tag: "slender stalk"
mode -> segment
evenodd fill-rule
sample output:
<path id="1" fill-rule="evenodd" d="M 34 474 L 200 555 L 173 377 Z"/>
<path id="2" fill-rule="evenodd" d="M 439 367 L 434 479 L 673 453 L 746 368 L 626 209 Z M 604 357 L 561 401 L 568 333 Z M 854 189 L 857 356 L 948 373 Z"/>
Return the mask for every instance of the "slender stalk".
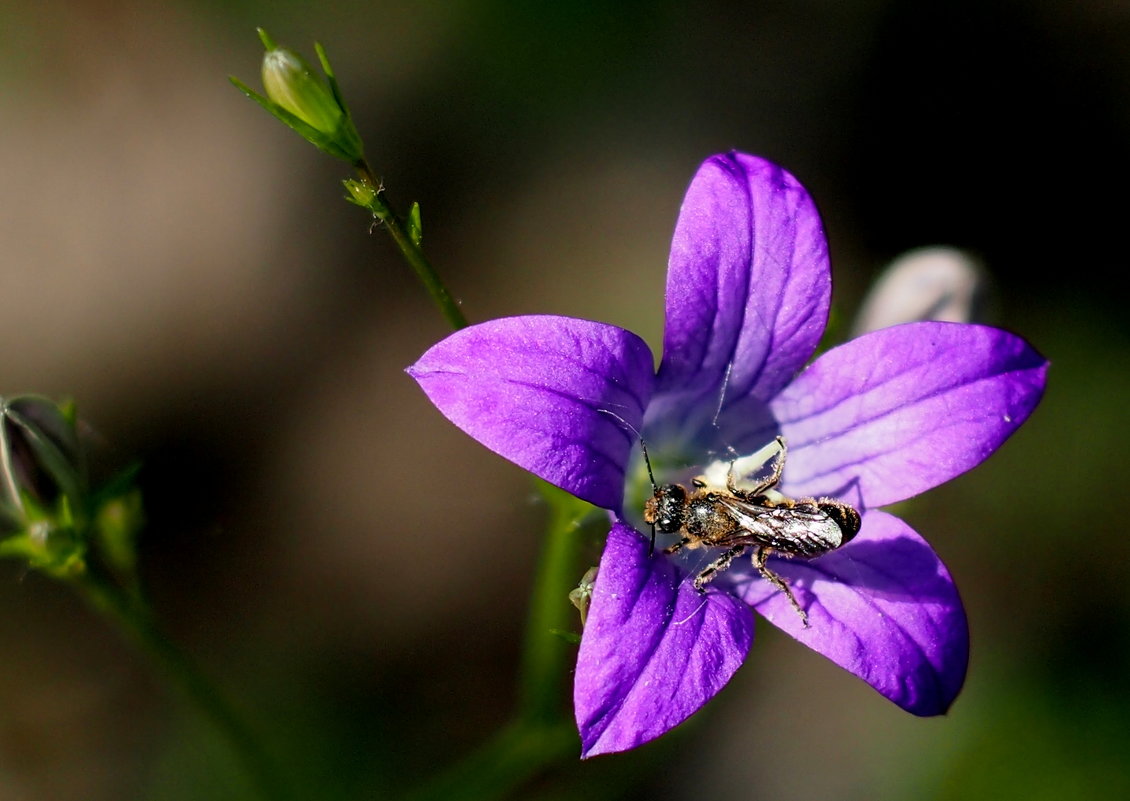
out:
<path id="1" fill-rule="evenodd" d="M 262 747 L 258 736 L 236 711 L 232 704 L 200 670 L 187 654 L 165 637 L 141 603 L 108 579 L 87 570 L 74 582 L 83 597 L 94 609 L 110 618 L 133 643 L 149 656 L 194 707 L 201 711 L 204 715 L 227 740 L 237 756 L 259 796 L 268 801 L 277 801 L 294 798 L 292 791 Z"/>
<path id="2" fill-rule="evenodd" d="M 593 507 L 541 481 L 538 488 L 549 509 L 546 537 L 533 585 L 520 671 L 518 706 L 512 721 L 467 757 L 446 768 L 406 797 L 412 801 L 478 801 L 506 797 L 553 765 L 578 757 L 579 745 L 575 726 L 565 713 L 568 666 L 575 648 L 553 631 L 570 629 L 576 619 L 576 611 L 567 600 L 580 575 L 579 554 L 583 540 L 580 529 L 586 519 L 594 519 Z"/>
<path id="3" fill-rule="evenodd" d="M 362 179 L 374 192 L 370 210 L 384 226 L 389 233 L 398 249 L 419 278 L 451 326 L 457 330 L 468 326 L 468 322 L 458 304 L 450 294 L 437 273 L 418 246 L 407 233 L 402 222 L 386 199 L 383 187 L 374 177 L 367 163 L 363 162 L 355 166 Z"/>
<path id="4" fill-rule="evenodd" d="M 578 614 L 568 601 L 568 595 L 580 578 L 579 552 L 582 539 L 579 530 L 584 519 L 593 515 L 593 507 L 546 483 L 539 481 L 539 489 L 549 508 L 550 516 L 530 601 L 520 674 L 519 717 L 524 720 L 545 724 L 561 720 L 568 673 L 567 663 L 575 648 L 553 632 L 572 628 Z"/>
<path id="5" fill-rule="evenodd" d="M 470 755 L 443 770 L 406 796 L 404 801 L 478 801 L 514 797 L 514 791 L 541 773 L 545 767 L 577 755 L 578 748 L 576 734 L 571 725 L 561 722 L 552 726 L 531 725 L 523 722 L 515 722 L 503 728 Z"/>

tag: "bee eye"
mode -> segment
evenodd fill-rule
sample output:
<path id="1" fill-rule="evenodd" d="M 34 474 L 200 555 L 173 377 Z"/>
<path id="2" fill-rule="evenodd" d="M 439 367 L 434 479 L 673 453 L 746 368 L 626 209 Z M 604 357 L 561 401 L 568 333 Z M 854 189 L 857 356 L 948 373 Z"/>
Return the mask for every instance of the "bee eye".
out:
<path id="1" fill-rule="evenodd" d="M 657 491 L 657 506 L 656 525 L 659 530 L 665 533 L 677 532 L 683 525 L 685 516 L 686 498 L 686 493 L 683 487 L 674 484 L 661 486 Z"/>

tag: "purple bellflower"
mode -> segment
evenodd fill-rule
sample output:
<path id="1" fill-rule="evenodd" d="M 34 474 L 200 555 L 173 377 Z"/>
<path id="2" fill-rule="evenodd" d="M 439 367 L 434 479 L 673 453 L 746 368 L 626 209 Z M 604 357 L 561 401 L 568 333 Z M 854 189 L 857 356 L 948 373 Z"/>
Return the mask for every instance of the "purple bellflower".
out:
<path id="1" fill-rule="evenodd" d="M 431 348 L 409 371 L 442 414 L 481 443 L 538 476 L 611 513 L 612 523 L 592 595 L 575 673 L 575 711 L 584 757 L 629 749 L 655 738 L 692 715 L 727 683 L 753 644 L 753 611 L 861 679 L 902 708 L 920 716 L 944 714 L 963 685 L 969 654 L 965 613 L 949 572 L 926 542 L 901 519 L 879 510 L 945 482 L 984 461 L 1030 415 L 1041 397 L 1048 363 L 1020 338 L 994 327 L 923 321 L 872 332 L 828 351 L 808 365 L 828 320 L 830 273 L 825 235 L 814 203 L 799 182 L 782 168 L 751 155 L 732 153 L 708 158 L 687 190 L 674 235 L 667 279 L 663 359 L 656 373 L 651 350 L 637 335 L 612 325 L 558 316 L 524 316 L 490 321 L 461 330 Z M 853 506 L 862 514 L 862 529 L 847 545 L 813 560 L 770 558 L 770 568 L 785 579 L 809 619 L 807 629 L 787 598 L 741 557 L 699 595 L 690 579 L 704 563 L 703 551 L 651 554 L 640 511 L 649 492 L 636 431 L 646 440 L 657 471 L 703 464 L 727 453 L 751 454 L 782 435 L 789 454 L 779 490 L 789 497 L 831 497 Z"/>

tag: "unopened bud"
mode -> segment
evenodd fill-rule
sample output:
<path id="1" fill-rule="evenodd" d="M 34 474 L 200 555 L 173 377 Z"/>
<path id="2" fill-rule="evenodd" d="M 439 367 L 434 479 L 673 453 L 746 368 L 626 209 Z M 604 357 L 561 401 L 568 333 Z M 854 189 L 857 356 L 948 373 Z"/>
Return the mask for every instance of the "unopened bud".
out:
<path id="1" fill-rule="evenodd" d="M 87 448 L 90 436 L 82 436 L 72 404 L 59 405 L 48 399 L 31 395 L 0 400 L 0 557 L 21 559 L 29 566 L 63 580 L 83 575 L 93 560 L 129 588 L 137 588 L 135 539 L 143 521 L 140 493 L 135 487 L 136 467 L 122 472 L 92 489 L 87 472 Z"/>
<path id="2" fill-rule="evenodd" d="M 62 495 L 69 496 L 73 503 L 84 493 L 85 473 L 80 446 L 71 413 L 48 399 L 36 396 L 21 396 L 9 399 L 0 398 L 0 495 L 8 509 L 19 509 L 26 497 L 43 506 L 52 505 Z"/>
<path id="3" fill-rule="evenodd" d="M 315 74 L 300 56 L 284 48 L 276 48 L 265 53 L 262 64 L 262 81 L 268 98 L 317 130 L 329 136 L 336 133 L 344 115 L 325 82 Z"/>
<path id="4" fill-rule="evenodd" d="M 72 413 L 47 399 L 34 396 L 23 396 L 10 399 L 0 399 L 0 556 L 23 557 L 31 566 L 63 574 L 82 563 L 84 547 L 76 533 L 76 515 L 86 503 L 84 464 Z"/>
<path id="5" fill-rule="evenodd" d="M 363 158 L 362 142 L 343 101 L 327 57 L 320 46 L 315 46 L 326 78 L 317 75 L 301 57 L 292 51 L 278 47 L 265 31 L 259 28 L 259 35 L 267 51 L 263 58 L 261 74 L 266 96 L 258 94 L 233 76 L 232 83 L 249 97 L 320 149 L 334 156 L 355 164 L 361 163 Z"/>
<path id="6" fill-rule="evenodd" d="M 857 335 L 903 323 L 926 320 L 957 322 L 975 322 L 984 320 L 988 279 L 984 270 L 971 256 L 956 248 L 937 246 L 911 250 L 894 260 L 880 276 L 866 297 L 856 320 L 855 331 Z"/>

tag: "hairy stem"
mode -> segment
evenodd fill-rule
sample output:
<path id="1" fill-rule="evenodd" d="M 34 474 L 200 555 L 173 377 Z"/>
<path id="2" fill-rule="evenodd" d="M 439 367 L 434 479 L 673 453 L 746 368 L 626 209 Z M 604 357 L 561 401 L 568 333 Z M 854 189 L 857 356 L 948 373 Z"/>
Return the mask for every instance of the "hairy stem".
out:
<path id="1" fill-rule="evenodd" d="M 373 175 L 367 163 L 362 162 L 356 166 L 361 178 L 373 191 L 373 197 L 369 209 L 386 229 L 400 252 L 421 281 L 450 325 L 457 330 L 467 326 L 468 322 L 458 304 L 451 295 L 419 246 L 412 240 L 399 216 L 395 213 L 385 196 L 383 186 Z"/>

